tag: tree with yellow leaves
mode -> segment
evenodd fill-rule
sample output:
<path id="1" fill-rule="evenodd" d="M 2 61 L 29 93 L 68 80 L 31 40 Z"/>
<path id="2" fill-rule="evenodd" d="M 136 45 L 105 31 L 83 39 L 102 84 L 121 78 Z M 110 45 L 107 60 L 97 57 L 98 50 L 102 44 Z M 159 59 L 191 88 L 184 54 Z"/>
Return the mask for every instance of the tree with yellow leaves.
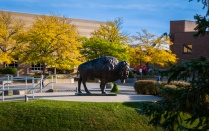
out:
<path id="1" fill-rule="evenodd" d="M 18 39 L 20 42 L 24 42 L 25 47 L 24 52 L 21 53 L 21 60 L 29 64 L 41 64 L 43 67 L 43 74 L 45 74 L 45 68 L 48 67 L 55 67 L 59 69 L 73 69 L 75 65 L 76 66 L 80 64 L 79 57 L 81 56 L 79 51 L 78 48 L 81 47 L 81 43 L 77 40 L 78 35 L 76 29 L 71 25 L 67 19 L 63 17 L 54 16 L 43 16 L 45 15 L 41 16 L 35 17 L 35 21 L 29 29 L 25 32 L 20 35 Z"/>
<path id="2" fill-rule="evenodd" d="M 170 63 L 175 63 L 177 59 L 175 54 L 172 54 L 171 49 L 170 51 L 169 47 L 172 43 L 166 33 L 159 37 L 157 37 L 153 34 L 149 33 L 145 30 L 142 30 L 142 33 L 139 32 L 138 35 L 133 37 L 138 43 L 139 44 L 134 45 L 132 49 L 131 48 L 131 53 L 130 53 L 132 58 L 130 61 L 132 65 L 137 65 L 140 63 L 140 59 L 143 63 L 147 64 L 149 63 L 164 66 L 168 65 Z"/>
<path id="3" fill-rule="evenodd" d="M 0 11 L 0 55 L 1 61 L 0 59 L 0 64 L 3 64 L 4 69 L 6 66 L 6 64 L 9 64 L 16 61 L 15 59 L 16 51 L 18 51 L 17 48 L 18 48 L 20 43 L 17 43 L 15 39 L 15 37 L 22 31 L 24 27 L 24 23 L 21 21 L 16 20 L 12 17 L 10 13 L 2 11 Z"/>

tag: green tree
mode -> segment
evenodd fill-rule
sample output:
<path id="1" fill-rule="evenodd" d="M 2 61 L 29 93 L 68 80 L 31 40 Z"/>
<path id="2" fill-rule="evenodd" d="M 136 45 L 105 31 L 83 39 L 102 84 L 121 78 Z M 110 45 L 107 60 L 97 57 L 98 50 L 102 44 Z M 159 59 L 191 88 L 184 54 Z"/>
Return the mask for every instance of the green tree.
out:
<path id="1" fill-rule="evenodd" d="M 167 73 L 171 74 L 169 76 L 168 83 L 175 80 L 181 81 L 190 78 L 189 82 L 190 86 L 185 87 L 181 87 L 181 86 L 176 89 L 169 88 L 165 87 L 160 89 L 166 94 L 173 94 L 171 99 L 167 98 L 163 98 L 163 100 L 158 104 L 146 104 L 143 109 L 144 113 L 151 117 L 150 124 L 159 125 L 168 130 L 186 130 L 205 131 L 209 130 L 209 124 L 208 126 L 209 120 L 209 81 L 208 83 L 209 75 L 209 60 L 204 57 L 199 57 L 201 58 L 193 59 L 190 61 L 185 61 L 180 65 L 172 65 L 170 69 L 162 72 L 163 74 Z M 187 118 L 184 117 L 187 116 Z M 187 123 L 187 125 L 184 124 Z"/>
<path id="2" fill-rule="evenodd" d="M 128 36 L 124 33 L 120 33 L 121 29 L 122 19 L 118 18 L 112 22 L 108 22 L 104 25 L 101 25 L 100 28 L 92 33 L 92 37 L 88 39 L 89 38 L 83 38 L 82 41 L 83 45 L 81 51 L 81 52 L 88 60 L 90 59 L 94 59 L 103 56 L 113 56 L 119 59 L 120 60 L 128 60 L 129 58 L 128 51 L 129 53 L 129 47 L 127 43 L 128 39 Z"/>
<path id="3" fill-rule="evenodd" d="M 109 42 L 103 39 L 95 37 L 90 37 L 92 38 L 87 39 L 82 42 L 83 44 L 81 51 L 82 55 L 89 60 L 97 58 L 103 56 L 113 56 L 121 60 L 127 59 L 128 47 L 128 45 L 124 43 L 114 42 Z"/>
<path id="4" fill-rule="evenodd" d="M 194 16 L 195 21 L 196 19 L 197 27 L 196 25 L 195 30 L 198 32 L 193 36 L 197 37 L 200 36 L 204 36 L 204 35 L 209 33 L 209 19 L 207 19 L 209 15 L 209 0 L 197 0 L 197 2 L 202 2 L 203 6 L 203 9 L 207 8 L 206 15 L 204 16 L 198 15 L 198 14 Z M 194 0 L 190 0 L 188 1 L 192 1 Z"/>
<path id="5" fill-rule="evenodd" d="M 79 57 L 81 57 L 80 53 L 78 49 L 80 46 L 81 48 L 81 44 L 77 39 L 77 33 L 75 28 L 68 22 L 66 18 L 62 17 L 54 16 L 40 16 L 35 18 L 36 21 L 33 24 L 28 30 L 20 35 L 19 36 L 18 40 L 25 43 L 24 46 L 25 47 L 24 52 L 21 53 L 21 60 L 26 63 L 31 64 L 31 63 L 35 64 L 39 64 L 43 65 L 43 73 L 45 73 L 45 68 L 48 67 L 55 67 L 59 69 L 73 69 L 75 65 L 76 66 L 80 64 Z"/>
<path id="6" fill-rule="evenodd" d="M 12 17 L 10 13 L 2 11 L 0 11 L 0 56 L 1 58 L 0 63 L 3 64 L 3 67 L 6 67 L 6 64 L 10 64 L 11 62 L 15 62 L 15 56 L 17 52 L 20 48 L 18 48 L 20 45 L 20 43 L 16 42 L 15 37 L 22 31 L 24 27 L 24 23 L 22 21 L 16 20 Z"/>
<path id="7" fill-rule="evenodd" d="M 128 43 L 129 39 L 128 35 L 126 33 L 122 32 L 121 32 L 123 21 L 123 19 L 121 18 L 116 18 L 115 20 L 111 21 L 107 21 L 106 24 L 100 26 L 100 28 L 92 33 L 93 36 L 99 38 L 103 39 L 109 42 L 121 42 Z"/>

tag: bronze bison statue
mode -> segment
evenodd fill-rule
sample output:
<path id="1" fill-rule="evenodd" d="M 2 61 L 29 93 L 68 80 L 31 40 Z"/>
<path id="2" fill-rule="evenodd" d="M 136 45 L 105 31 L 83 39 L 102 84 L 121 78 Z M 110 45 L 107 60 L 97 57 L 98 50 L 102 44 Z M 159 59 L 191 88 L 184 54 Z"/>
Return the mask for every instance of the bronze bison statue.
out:
<path id="1" fill-rule="evenodd" d="M 102 94 L 106 94 L 105 89 L 106 84 L 109 82 L 113 82 L 120 79 L 122 84 L 126 78 L 127 80 L 129 73 L 129 64 L 125 61 L 123 61 L 119 62 L 115 57 L 109 56 L 103 56 L 105 57 L 101 57 L 81 64 L 78 68 L 78 72 L 80 75 L 78 81 L 78 93 L 82 93 L 81 90 L 81 83 L 82 81 L 86 93 L 90 93 L 88 89 L 87 90 L 86 82 L 88 78 L 96 78 L 100 80 L 101 81 L 100 86 L 100 87 Z"/>

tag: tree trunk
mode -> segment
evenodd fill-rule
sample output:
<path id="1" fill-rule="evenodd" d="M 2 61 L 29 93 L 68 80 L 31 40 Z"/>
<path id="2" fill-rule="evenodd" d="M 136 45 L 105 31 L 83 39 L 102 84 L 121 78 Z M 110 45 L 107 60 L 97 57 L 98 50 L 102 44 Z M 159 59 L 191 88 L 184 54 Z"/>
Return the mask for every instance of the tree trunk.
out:
<path id="1" fill-rule="evenodd" d="M 46 64 L 44 62 L 43 64 L 43 75 L 45 75 L 46 68 Z"/>
<path id="2" fill-rule="evenodd" d="M 6 68 L 6 63 L 4 61 L 3 66 L 3 68 Z"/>
<path id="3" fill-rule="evenodd" d="M 148 70 L 149 72 L 149 63 L 147 61 L 146 66 L 147 66 L 146 71 L 146 75 L 149 75 Z"/>

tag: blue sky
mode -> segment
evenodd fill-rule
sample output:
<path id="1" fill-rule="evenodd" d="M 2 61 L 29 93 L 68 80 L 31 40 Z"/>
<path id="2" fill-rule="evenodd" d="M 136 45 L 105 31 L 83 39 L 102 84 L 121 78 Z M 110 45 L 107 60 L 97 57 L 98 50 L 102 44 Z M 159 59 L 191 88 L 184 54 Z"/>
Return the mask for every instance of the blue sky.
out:
<path id="1" fill-rule="evenodd" d="M 198 0 L 193 0 L 193 2 L 189 2 L 189 0 L 0 0 L 0 10 L 5 10 L 9 11 L 29 13 L 36 14 L 42 14 L 46 15 L 51 14 L 55 14 L 71 18 L 85 19 L 89 20 L 104 21 L 110 21 L 115 19 L 119 17 L 123 18 L 123 25 L 122 31 L 130 34 L 131 35 L 136 35 L 136 32 L 140 32 L 142 29 L 146 29 L 149 32 L 158 36 L 159 36 L 165 32 L 169 32 L 170 21 L 177 20 L 187 20 L 194 21 L 194 14 L 206 15 L 206 9 L 202 10 L 203 4 L 195 2 Z"/>

